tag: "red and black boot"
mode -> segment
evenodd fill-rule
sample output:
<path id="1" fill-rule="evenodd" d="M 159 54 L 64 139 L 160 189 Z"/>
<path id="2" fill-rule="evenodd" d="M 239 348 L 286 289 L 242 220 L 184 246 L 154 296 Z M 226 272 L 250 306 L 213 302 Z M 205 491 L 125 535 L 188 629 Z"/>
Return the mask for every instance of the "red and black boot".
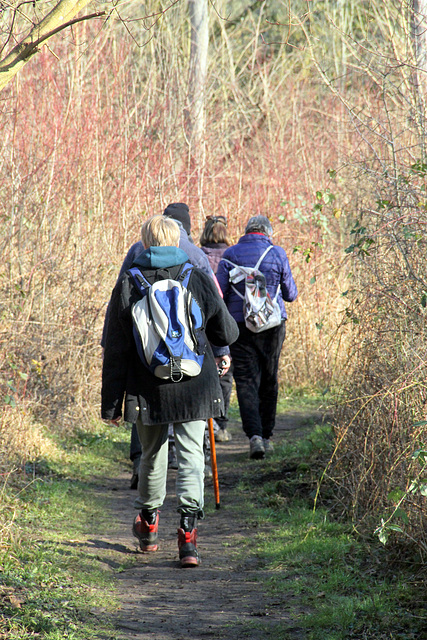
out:
<path id="1" fill-rule="evenodd" d="M 157 541 L 158 537 L 159 510 L 150 510 L 142 509 L 140 513 L 136 517 L 133 524 L 133 535 L 139 539 L 140 548 L 144 552 L 152 552 L 157 551 L 158 547 Z"/>
<path id="2" fill-rule="evenodd" d="M 197 521 L 197 515 L 193 513 L 191 514 L 183 514 L 181 516 L 180 528 L 178 530 L 178 542 L 180 563 L 182 567 L 194 567 L 200 565 L 200 558 L 196 547 L 197 535 L 197 527 L 195 526 Z"/>

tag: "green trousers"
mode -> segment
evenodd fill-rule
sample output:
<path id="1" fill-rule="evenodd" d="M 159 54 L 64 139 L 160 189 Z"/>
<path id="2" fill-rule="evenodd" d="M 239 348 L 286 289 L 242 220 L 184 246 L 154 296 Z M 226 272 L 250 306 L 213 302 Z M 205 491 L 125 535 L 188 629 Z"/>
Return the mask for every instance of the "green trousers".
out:
<path id="1" fill-rule="evenodd" d="M 182 513 L 197 513 L 202 517 L 204 502 L 204 460 L 203 443 L 205 427 L 205 421 L 200 420 L 185 422 L 178 422 L 173 424 L 178 467 L 176 481 L 177 510 Z M 137 509 L 144 508 L 150 510 L 156 509 L 162 506 L 166 496 L 166 486 L 168 466 L 168 424 L 154 425 L 144 425 L 138 416 L 136 424 L 142 450 L 139 472 L 138 496 L 134 504 Z"/>

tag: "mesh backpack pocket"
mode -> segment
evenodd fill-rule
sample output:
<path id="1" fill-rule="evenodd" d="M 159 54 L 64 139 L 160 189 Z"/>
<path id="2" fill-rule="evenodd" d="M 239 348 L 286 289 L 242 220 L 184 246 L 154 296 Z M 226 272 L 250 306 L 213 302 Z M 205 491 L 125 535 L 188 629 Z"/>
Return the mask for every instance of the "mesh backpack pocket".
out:
<path id="1" fill-rule="evenodd" d="M 187 287 L 193 266 L 186 262 L 177 279 L 163 279 L 151 284 L 145 278 L 139 269 L 134 267 L 129 272 L 142 298 L 132 306 L 133 332 L 138 354 L 142 362 L 151 373 L 158 378 L 179 382 L 185 377 L 195 377 L 200 373 L 203 363 L 206 346 L 203 312 Z"/>

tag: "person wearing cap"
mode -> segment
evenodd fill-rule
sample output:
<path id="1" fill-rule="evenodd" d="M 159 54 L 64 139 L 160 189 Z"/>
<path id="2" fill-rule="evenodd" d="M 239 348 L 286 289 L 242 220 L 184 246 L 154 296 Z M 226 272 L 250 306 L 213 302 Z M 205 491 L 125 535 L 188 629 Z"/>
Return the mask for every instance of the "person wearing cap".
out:
<path id="1" fill-rule="evenodd" d="M 208 259 L 201 249 L 194 244 L 191 235 L 191 221 L 188 204 L 184 203 L 171 203 L 164 209 L 163 216 L 174 220 L 178 224 L 180 231 L 179 246 L 187 255 L 191 263 L 211 277 L 215 278 Z M 129 488 L 136 490 L 138 482 L 138 475 L 141 456 L 141 446 L 136 427 L 133 422 L 131 431 L 130 450 L 130 459 L 133 465 L 133 472 Z M 118 283 L 126 271 L 130 269 L 138 256 L 145 250 L 141 239 L 130 247 L 121 266 L 117 280 Z M 224 373 L 228 371 L 230 364 L 230 352 L 228 347 L 219 347 L 211 345 L 218 367 L 223 360 L 228 365 L 223 367 Z M 206 431 L 205 441 L 206 475 L 211 475 L 209 464 L 210 458 L 209 438 Z M 101 347 L 105 348 L 106 335 L 109 317 L 109 304 L 105 316 L 101 341 Z M 170 464 L 171 468 L 177 468 L 177 464 L 174 446 L 171 439 L 170 455 L 171 453 Z"/>
<path id="2" fill-rule="evenodd" d="M 260 459 L 272 451 L 273 446 L 271 440 L 275 424 L 278 393 L 278 374 L 279 358 L 285 337 L 287 315 L 284 302 L 291 302 L 295 300 L 298 293 L 285 250 L 272 242 L 273 228 L 267 217 L 259 215 L 250 218 L 246 226 L 245 235 L 240 238 L 237 244 L 226 249 L 218 266 L 217 279 L 222 291 L 227 308 L 238 324 L 239 330 L 239 337 L 230 348 L 233 364 L 233 372 L 243 429 L 250 442 L 250 459 Z M 254 268 L 260 258 L 271 245 L 272 247 L 260 264 L 259 269 L 265 276 L 267 289 L 272 299 L 276 296 L 281 310 L 282 323 L 259 333 L 255 333 L 246 327 L 243 313 L 244 279 L 235 285 L 230 284 L 230 272 L 233 268 L 231 263 L 244 267 Z"/>

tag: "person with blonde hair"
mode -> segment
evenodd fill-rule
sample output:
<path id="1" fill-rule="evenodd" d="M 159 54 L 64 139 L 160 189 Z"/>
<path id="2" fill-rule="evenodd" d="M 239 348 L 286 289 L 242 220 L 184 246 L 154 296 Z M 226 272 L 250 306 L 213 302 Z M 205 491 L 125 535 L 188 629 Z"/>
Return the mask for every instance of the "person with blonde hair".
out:
<path id="1" fill-rule="evenodd" d="M 177 247 L 179 246 L 180 234 L 179 226 L 175 223 L 171 225 L 172 220 L 161 215 L 157 215 L 150 218 L 143 223 L 141 230 L 141 240 L 144 247 L 161 246 L 172 246 Z"/>
<path id="2" fill-rule="evenodd" d="M 191 219 L 188 204 L 180 202 L 175 202 L 168 205 L 162 213 L 165 218 L 174 220 L 179 225 L 179 246 L 187 255 L 191 263 L 212 277 L 214 277 L 208 258 L 200 247 L 196 246 L 191 237 Z M 130 488 L 136 491 L 138 484 L 139 470 L 141 454 L 141 446 L 135 424 L 133 422 L 131 431 L 130 448 L 129 456 L 133 466 Z M 139 239 L 129 249 L 124 259 L 119 272 L 117 281 L 119 281 L 125 272 L 131 268 L 135 260 L 145 248 Z M 229 362 L 229 348 L 211 345 L 218 365 L 224 361 Z M 169 467 L 177 469 L 176 451 L 172 433 L 169 444 Z M 106 311 L 101 342 L 101 347 L 105 347 L 106 334 L 109 316 L 109 305 Z M 209 440 L 205 436 L 205 454 L 206 462 L 210 461 Z M 206 466 L 206 476 L 210 474 L 209 466 Z"/>
<path id="3" fill-rule="evenodd" d="M 237 325 L 229 313 L 211 277 L 193 266 L 187 287 L 203 312 L 206 349 L 201 372 L 195 377 L 185 376 L 180 382 L 159 378 L 152 374 L 139 358 L 133 336 L 132 305 L 141 298 L 131 273 L 125 272 L 114 288 L 110 302 L 109 320 L 106 331 L 102 378 L 102 418 L 116 423 L 123 415 L 125 421 L 136 423 L 142 451 L 139 471 L 138 494 L 134 506 L 140 510 L 133 523 L 133 533 L 138 539 L 142 552 L 155 552 L 158 547 L 159 510 L 165 499 L 168 462 L 168 424 L 173 423 L 178 464 L 176 483 L 177 509 L 180 514 L 180 525 L 178 529 L 178 543 L 180 562 L 183 567 L 197 566 L 200 562 L 197 547 L 197 521 L 203 517 L 204 497 L 204 458 L 203 445 L 206 416 L 220 417 L 222 413 L 222 398 L 215 359 L 209 341 L 220 346 L 230 345 L 238 336 Z M 176 221 L 162 216 L 153 216 L 143 224 L 141 236 L 144 249 L 133 261 L 133 267 L 137 267 L 150 284 L 166 278 L 177 280 L 189 261 L 187 254 L 178 247 L 180 231 Z"/>

